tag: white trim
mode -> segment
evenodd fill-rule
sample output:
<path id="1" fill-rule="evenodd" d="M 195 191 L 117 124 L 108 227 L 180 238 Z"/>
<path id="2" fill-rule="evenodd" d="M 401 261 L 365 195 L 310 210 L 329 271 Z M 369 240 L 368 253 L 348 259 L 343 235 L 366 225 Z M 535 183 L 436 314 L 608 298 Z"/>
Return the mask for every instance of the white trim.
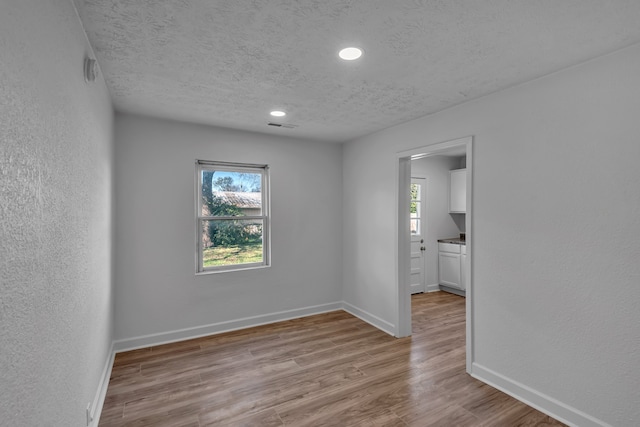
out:
<path id="1" fill-rule="evenodd" d="M 116 353 L 203 337 L 273 323 L 335 311 L 342 310 L 377 328 L 386 333 L 393 336 L 396 329 L 394 325 L 364 310 L 358 308 L 344 301 L 336 302 L 256 316 L 249 317 L 207 325 L 148 335 L 122 340 L 113 341 L 91 411 L 92 417 L 91 427 L 97 427 L 100 419 Z"/>
<path id="2" fill-rule="evenodd" d="M 457 289 L 457 288 L 445 285 L 439 285 L 441 291 L 450 293 L 461 296 L 466 297 L 466 293 L 465 290 Z"/>
<path id="3" fill-rule="evenodd" d="M 347 302 L 342 302 L 343 310 L 364 321 L 368 323 L 386 333 L 393 336 L 396 329 L 395 325 L 384 320 L 378 317 Z"/>
<path id="4" fill-rule="evenodd" d="M 480 365 L 474 362 L 472 366 L 471 376 L 493 387 L 554 418 L 570 426 L 583 427 L 612 427 L 611 425 L 568 405 L 527 386 Z"/>
<path id="5" fill-rule="evenodd" d="M 422 158 L 445 153 L 453 148 L 457 148 L 472 141 L 473 136 L 469 136 L 460 138 L 452 140 L 423 146 L 395 153 L 398 159 L 405 158 L 411 158 L 414 160 Z"/>
<path id="6" fill-rule="evenodd" d="M 271 245 L 270 241 L 271 224 L 270 193 L 269 189 L 270 181 L 270 170 L 268 165 L 223 162 L 202 160 L 196 159 L 195 180 L 195 221 L 196 233 L 195 237 L 196 251 L 196 275 L 203 273 L 236 271 L 256 268 L 271 267 Z M 262 221 L 262 248 L 263 260 L 258 263 L 237 264 L 203 267 L 203 249 L 202 244 L 203 222 L 212 221 L 248 221 L 253 220 Z M 203 186 L 202 175 L 204 170 L 211 171 L 245 172 L 247 173 L 260 174 L 261 180 L 260 194 L 261 198 L 261 215 L 231 216 L 224 216 L 202 215 L 202 199 L 201 195 Z"/>
<path id="7" fill-rule="evenodd" d="M 474 323 L 472 266 L 473 262 L 472 239 L 472 210 L 473 140 L 473 135 L 452 140 L 424 146 L 396 153 L 396 164 L 397 188 L 396 201 L 398 205 L 396 221 L 397 227 L 395 231 L 398 244 L 396 250 L 396 277 L 397 297 L 395 306 L 396 310 L 397 328 L 396 336 L 401 337 L 411 335 L 411 315 L 409 273 L 409 253 L 410 237 L 408 231 L 408 203 L 402 195 L 408 198 L 411 169 L 411 160 L 442 154 L 464 145 L 466 154 L 467 184 L 467 210 L 465 218 L 466 241 L 468 261 L 465 266 L 467 282 L 466 299 L 466 370 L 470 373 L 474 357 Z"/>
<path id="8" fill-rule="evenodd" d="M 196 164 L 208 167 L 214 168 L 217 170 L 234 172 L 232 171 L 251 172 L 255 172 L 255 168 L 260 168 L 264 169 L 270 166 L 266 164 L 256 164 L 235 162 L 215 161 L 204 160 L 200 159 L 196 159 Z"/>
<path id="9" fill-rule="evenodd" d="M 468 373 L 472 370 L 472 365 L 475 360 L 475 334 L 474 329 L 475 319 L 474 300 L 473 296 L 474 290 L 472 273 L 473 253 L 472 247 L 473 239 L 473 228 L 472 226 L 473 214 L 473 136 L 468 136 L 466 144 L 466 160 L 465 162 L 467 171 L 466 178 L 466 204 L 465 227 L 465 251 L 467 256 L 465 266 L 465 299 L 466 317 L 466 346 L 467 350 L 466 357 L 466 367 Z"/>
<path id="10" fill-rule="evenodd" d="M 100 380 L 91 411 L 92 417 L 91 427 L 98 426 L 103 407 L 116 353 L 170 343 L 242 329 L 334 311 L 343 310 L 348 313 L 392 336 L 396 330 L 396 326 L 366 311 L 346 302 L 342 301 L 273 313 L 259 316 L 255 316 L 203 326 L 149 335 L 113 342 Z M 556 419 L 570 426 L 589 427 L 613 427 L 604 422 L 525 385 L 504 376 L 473 361 L 469 374 L 473 377 Z M 437 285 L 429 285 L 427 292 L 437 291 Z"/>
<path id="11" fill-rule="evenodd" d="M 92 405 L 90 412 L 91 420 L 90 427 L 96 427 L 98 426 L 101 414 L 104 404 L 115 357 L 114 343 L 112 342 L 98 386 Z"/>
<path id="12" fill-rule="evenodd" d="M 239 271 L 252 270 L 260 269 L 271 268 L 271 265 L 265 265 L 261 263 L 248 263 L 246 264 L 237 264 L 232 266 L 228 269 L 221 269 L 211 270 L 211 269 L 200 271 L 195 273 L 196 276 L 215 274 L 235 272 Z"/>
<path id="13" fill-rule="evenodd" d="M 335 302 L 325 304 L 255 316 L 253 316 L 206 325 L 147 335 L 137 337 L 114 341 L 114 349 L 116 353 L 186 340 L 263 325 L 293 319 L 334 311 L 340 310 L 344 307 L 342 302 Z"/>
<path id="14" fill-rule="evenodd" d="M 410 291 L 411 295 L 412 295 L 425 292 L 424 285 L 420 285 L 412 284 L 410 286 Z"/>
<path id="15" fill-rule="evenodd" d="M 113 346 L 113 352 L 116 353 L 166 344 L 243 329 L 294 319 L 335 311 L 343 310 L 352 315 L 393 336 L 396 326 L 368 312 L 343 301 L 302 308 L 249 317 L 189 328 L 147 335 L 126 339 L 114 341 Z"/>
<path id="16" fill-rule="evenodd" d="M 440 291 L 439 284 L 437 283 L 435 284 L 431 284 L 426 286 L 426 291 L 424 292 L 430 293 L 428 292 L 433 292 Z"/>

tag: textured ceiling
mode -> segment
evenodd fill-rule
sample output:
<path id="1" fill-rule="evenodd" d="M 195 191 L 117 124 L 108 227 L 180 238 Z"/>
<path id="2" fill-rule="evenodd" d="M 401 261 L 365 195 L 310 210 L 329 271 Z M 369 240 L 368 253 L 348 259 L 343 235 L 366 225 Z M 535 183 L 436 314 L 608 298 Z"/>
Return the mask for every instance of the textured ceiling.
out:
<path id="1" fill-rule="evenodd" d="M 117 110 L 199 123 L 329 141 L 346 141 L 549 73 L 640 41 L 640 0 L 351 0 L 75 0 Z M 359 61 L 347 62 L 338 59 L 337 50 L 348 45 L 360 46 L 366 52 Z M 272 119 L 267 112 L 276 107 L 288 111 L 286 119 Z M 269 120 L 297 125 L 292 130 L 267 126 Z"/>

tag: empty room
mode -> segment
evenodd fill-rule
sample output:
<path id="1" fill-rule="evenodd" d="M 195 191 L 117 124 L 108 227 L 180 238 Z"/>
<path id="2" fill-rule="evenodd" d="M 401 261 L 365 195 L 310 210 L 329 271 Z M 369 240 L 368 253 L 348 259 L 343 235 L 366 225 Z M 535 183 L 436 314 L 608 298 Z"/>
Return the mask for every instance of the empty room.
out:
<path id="1" fill-rule="evenodd" d="M 636 0 L 511 1 L 265 0 L 2 0 L 0 10 L 0 425 L 9 427 L 216 426 L 639 426 L 640 420 L 640 60 L 640 3 Z"/>

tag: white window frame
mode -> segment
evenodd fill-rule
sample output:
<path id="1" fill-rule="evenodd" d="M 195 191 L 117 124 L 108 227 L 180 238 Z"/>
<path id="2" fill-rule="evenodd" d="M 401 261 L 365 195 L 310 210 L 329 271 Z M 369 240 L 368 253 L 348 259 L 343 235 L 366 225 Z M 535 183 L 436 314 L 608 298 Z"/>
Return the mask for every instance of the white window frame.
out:
<path id="1" fill-rule="evenodd" d="M 262 268 L 269 267 L 271 263 L 270 254 L 270 215 L 269 178 L 269 166 L 265 165 L 201 160 L 196 160 L 195 208 L 196 212 L 195 218 L 196 238 L 196 274 L 205 274 Z M 202 243 L 203 225 L 206 220 L 262 220 L 262 242 L 263 262 L 238 264 L 208 267 L 203 266 L 203 247 Z M 202 216 L 202 172 L 207 170 L 235 172 L 257 173 L 261 174 L 261 190 L 262 204 L 261 215 L 233 216 Z"/>
<path id="2" fill-rule="evenodd" d="M 410 195 L 410 203 L 416 203 L 417 209 L 417 217 L 410 217 L 409 223 L 411 226 L 411 220 L 416 220 L 418 233 L 410 235 L 413 237 L 424 238 L 425 233 L 423 228 L 425 224 L 423 216 L 424 214 L 423 210 L 424 206 L 424 202 L 423 197 L 425 189 L 424 187 L 425 183 L 413 183 L 413 180 L 410 184 L 410 190 L 413 185 L 418 186 L 417 197 L 419 198 L 413 199 Z M 413 177 L 410 179 L 421 179 L 427 181 L 423 178 L 419 177 Z"/>

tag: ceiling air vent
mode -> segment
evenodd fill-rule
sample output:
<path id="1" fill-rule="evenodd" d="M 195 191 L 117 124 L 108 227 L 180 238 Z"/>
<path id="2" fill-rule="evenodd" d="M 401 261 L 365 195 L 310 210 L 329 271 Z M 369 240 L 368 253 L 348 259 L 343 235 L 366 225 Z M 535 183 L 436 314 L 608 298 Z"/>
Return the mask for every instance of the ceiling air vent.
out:
<path id="1" fill-rule="evenodd" d="M 270 126 L 279 127 L 283 128 L 292 129 L 297 127 L 297 125 L 283 123 L 279 123 L 269 122 L 270 123 L 266 123 Z"/>

